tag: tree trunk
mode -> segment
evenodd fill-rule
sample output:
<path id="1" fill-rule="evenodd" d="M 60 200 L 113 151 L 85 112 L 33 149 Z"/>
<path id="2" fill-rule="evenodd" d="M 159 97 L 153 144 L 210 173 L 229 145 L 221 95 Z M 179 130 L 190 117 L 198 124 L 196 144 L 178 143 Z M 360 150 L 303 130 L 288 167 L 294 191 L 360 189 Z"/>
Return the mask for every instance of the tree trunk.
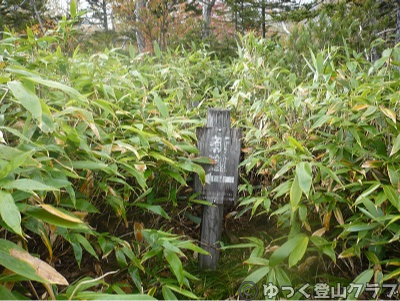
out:
<path id="1" fill-rule="evenodd" d="M 45 33 L 45 30 L 39 13 L 36 6 L 35 2 L 32 0 L 30 2 L 30 3 L 34 10 L 34 12 L 38 20 L 41 30 L 44 36 Z"/>
<path id="2" fill-rule="evenodd" d="M 3 17 L 1 9 L 0 10 L 0 40 L 4 39 L 3 38 L 4 24 Z"/>
<path id="3" fill-rule="evenodd" d="M 107 5 L 106 0 L 102 0 L 102 6 L 103 22 L 103 26 L 105 31 L 108 31 L 108 22 Z"/>
<path id="4" fill-rule="evenodd" d="M 210 30 L 211 19 L 212 9 L 216 1 L 217 0 L 207 0 L 209 1 L 204 1 L 202 11 L 203 24 L 202 27 L 202 38 L 205 39 L 209 37 L 210 36 L 211 28 Z"/>
<path id="5" fill-rule="evenodd" d="M 144 51 L 146 47 L 146 43 L 145 38 L 141 29 L 140 26 L 143 22 L 142 13 L 143 15 L 143 9 L 145 8 L 146 4 L 145 0 L 138 0 L 136 3 L 135 7 L 136 27 L 136 33 L 137 45 L 139 53 L 145 52 Z"/>
<path id="6" fill-rule="evenodd" d="M 241 0 L 241 29 L 243 35 L 244 32 L 244 0 Z"/>
<path id="7" fill-rule="evenodd" d="M 263 0 L 262 3 L 262 9 L 261 7 L 262 11 L 262 36 L 264 40 L 266 37 L 266 9 L 265 0 Z"/>
<path id="8" fill-rule="evenodd" d="M 400 44 L 400 0 L 397 0 L 398 5 L 397 5 L 396 22 L 396 31 L 395 44 L 396 46 L 399 42 Z"/>

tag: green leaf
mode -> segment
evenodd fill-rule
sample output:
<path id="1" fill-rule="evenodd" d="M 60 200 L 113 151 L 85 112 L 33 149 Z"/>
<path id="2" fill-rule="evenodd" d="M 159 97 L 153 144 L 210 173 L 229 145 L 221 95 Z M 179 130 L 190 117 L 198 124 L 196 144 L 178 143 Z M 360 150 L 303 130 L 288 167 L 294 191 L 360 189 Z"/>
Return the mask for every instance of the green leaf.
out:
<path id="1" fill-rule="evenodd" d="M 42 118 L 42 109 L 40 101 L 36 94 L 35 94 L 28 89 L 19 81 L 12 81 L 7 84 L 10 89 L 14 95 L 24 108 L 31 113 L 34 118 L 39 121 L 39 125 L 41 128 Z"/>
<path id="2" fill-rule="evenodd" d="M 301 235 L 301 238 L 297 244 L 294 250 L 290 253 L 289 258 L 289 267 L 291 267 L 297 264 L 303 257 L 307 249 L 309 239 L 307 236 L 303 235 Z"/>
<path id="3" fill-rule="evenodd" d="M 70 238 L 69 242 L 70 242 L 73 249 L 74 254 L 76 262 L 77 262 L 79 269 L 81 263 L 83 251 L 81 246 L 77 240 L 75 236 L 71 235 Z"/>
<path id="4" fill-rule="evenodd" d="M 189 161 L 184 162 L 180 163 L 177 165 L 184 170 L 190 171 L 191 172 L 195 172 L 199 177 L 203 185 L 205 184 L 206 177 L 204 169 L 199 165 Z"/>
<path id="5" fill-rule="evenodd" d="M 158 109 L 161 114 L 161 116 L 165 118 L 169 116 L 169 111 L 165 103 L 164 102 L 156 92 L 152 92 L 154 99 L 154 101 Z"/>
<path id="6" fill-rule="evenodd" d="M 168 287 L 164 286 L 162 288 L 162 293 L 164 300 L 178 300 L 176 296 Z"/>
<path id="7" fill-rule="evenodd" d="M 298 148 L 300 151 L 305 152 L 305 151 L 302 145 L 294 138 L 290 136 L 288 137 L 289 143 L 292 147 Z"/>
<path id="8" fill-rule="evenodd" d="M 369 282 L 372 278 L 374 274 L 374 270 L 373 269 L 369 269 L 364 271 L 355 278 L 352 282 L 354 284 L 360 284 L 364 287 L 366 283 L 370 283 Z M 357 291 L 356 289 L 353 289 L 351 292 L 348 286 L 347 291 L 349 293 L 347 296 L 347 300 L 356 300 L 355 293 L 356 295 Z"/>
<path id="9" fill-rule="evenodd" d="M 121 268 L 126 268 L 128 266 L 124 252 L 119 249 L 116 249 L 115 252 L 116 258 L 118 263 Z"/>
<path id="10" fill-rule="evenodd" d="M 94 249 L 90 243 L 85 237 L 80 234 L 75 234 L 77 240 L 85 249 L 88 252 L 97 259 L 98 259 L 97 253 L 96 253 Z"/>
<path id="11" fill-rule="evenodd" d="M 267 266 L 269 265 L 269 260 L 265 259 L 266 258 L 256 257 L 250 257 L 250 258 L 244 261 L 244 264 L 252 265 L 256 265 Z"/>
<path id="12" fill-rule="evenodd" d="M 252 282 L 257 283 L 261 280 L 269 273 L 270 269 L 269 267 L 261 267 L 253 272 L 244 279 L 243 282 L 247 281 L 251 281 Z"/>
<path id="13" fill-rule="evenodd" d="M 87 101 L 83 95 L 82 95 L 76 90 L 66 85 L 62 84 L 59 82 L 43 79 L 39 77 L 29 77 L 28 80 L 34 82 L 38 83 L 53 89 L 58 89 L 62 91 L 72 97 L 78 100 L 82 100 L 86 105 Z"/>
<path id="14" fill-rule="evenodd" d="M 357 205 L 362 202 L 362 200 L 371 194 L 382 185 L 380 184 L 382 183 L 378 182 L 372 185 L 366 190 L 358 197 L 357 198 L 354 204 Z"/>
<path id="15" fill-rule="evenodd" d="M 0 300 L 17 300 L 17 299 L 5 286 L 1 285 L 0 286 Z"/>
<path id="16" fill-rule="evenodd" d="M 400 176 L 398 172 L 394 166 L 389 164 L 387 165 L 387 169 L 391 184 L 395 187 L 397 187 L 399 182 Z"/>
<path id="17" fill-rule="evenodd" d="M 153 45 L 154 53 L 155 54 L 157 58 L 161 58 L 162 54 L 159 46 L 157 42 L 158 41 L 154 41 Z"/>
<path id="18" fill-rule="evenodd" d="M 395 206 L 400 212 L 400 201 L 399 196 L 393 187 L 388 185 L 383 185 L 383 189 L 386 196 L 392 205 Z"/>
<path id="19" fill-rule="evenodd" d="M 286 163 L 275 175 L 272 180 L 273 181 L 278 178 L 284 174 L 291 168 L 294 166 L 294 163 L 290 161 L 291 162 Z"/>
<path id="20" fill-rule="evenodd" d="M 394 278 L 398 278 L 400 274 L 400 268 L 397 269 L 393 271 L 388 274 L 386 274 L 383 278 L 384 283 L 386 281 Z"/>
<path id="21" fill-rule="evenodd" d="M 125 169 L 128 172 L 135 178 L 137 182 L 143 190 L 147 189 L 146 179 L 145 178 L 142 172 L 139 171 L 128 164 L 124 163 L 120 163 L 121 167 Z"/>
<path id="22" fill-rule="evenodd" d="M 0 191 L 0 213 L 1 217 L 6 224 L 17 234 L 21 236 L 23 236 L 22 232 L 21 223 L 21 217 L 20 212 L 18 208 L 15 204 L 14 200 L 11 194 Z"/>
<path id="23" fill-rule="evenodd" d="M 151 296 L 144 294 L 112 294 L 93 292 L 89 291 L 85 291 L 80 293 L 73 297 L 75 298 L 73 299 L 80 300 L 131 300 L 158 300 Z"/>
<path id="24" fill-rule="evenodd" d="M 316 166 L 320 169 L 321 173 L 323 172 L 327 174 L 339 184 L 342 186 L 344 185 L 342 183 L 336 174 L 329 168 L 320 163 L 315 163 Z"/>
<path id="25" fill-rule="evenodd" d="M 144 203 L 135 203 L 135 206 L 143 208 L 153 212 L 169 220 L 170 220 L 170 218 L 169 216 L 161 206 L 157 205 L 152 205 Z"/>
<path id="26" fill-rule="evenodd" d="M 299 185 L 301 189 L 305 194 L 308 197 L 311 186 L 312 180 L 312 167 L 310 163 L 308 162 L 301 162 L 297 164 L 296 169 L 296 174 Z"/>
<path id="27" fill-rule="evenodd" d="M 187 186 L 187 184 L 184 178 L 177 172 L 169 170 L 163 170 L 163 174 L 164 173 L 168 175 L 174 179 L 182 185 L 185 186 Z"/>
<path id="28" fill-rule="evenodd" d="M 322 115 L 313 125 L 310 129 L 310 131 L 311 131 L 321 126 L 326 123 L 326 122 L 332 118 L 332 116 L 328 115 Z"/>
<path id="29" fill-rule="evenodd" d="M 290 192 L 290 201 L 292 209 L 292 214 L 298 207 L 301 199 L 302 191 L 300 185 L 299 186 L 298 176 L 296 175 L 291 187 Z"/>
<path id="30" fill-rule="evenodd" d="M 147 154 L 150 156 L 158 160 L 164 161 L 165 162 L 171 165 L 175 165 L 175 162 L 169 158 L 168 158 L 165 156 L 159 153 L 154 151 L 151 151 Z"/>
<path id="31" fill-rule="evenodd" d="M 18 167 L 24 164 L 25 161 L 31 156 L 32 152 L 26 152 L 16 155 L 18 153 L 15 153 L 14 157 L 1 169 L 0 170 L 0 179 L 2 179 L 6 177 L 13 171 Z"/>
<path id="32" fill-rule="evenodd" d="M 393 143 L 393 145 L 390 155 L 391 156 L 397 153 L 400 149 L 400 133 L 395 139 Z"/>
<path id="33" fill-rule="evenodd" d="M 290 279 L 287 274 L 284 270 L 284 269 L 279 267 L 275 267 L 274 269 L 275 273 L 275 277 L 277 281 L 278 286 L 282 287 L 283 286 L 291 286 L 291 283 Z"/>
<path id="34" fill-rule="evenodd" d="M 73 229 L 87 230 L 89 228 L 83 222 L 83 221 L 74 216 L 70 213 L 60 208 L 55 208 L 49 205 L 44 205 L 44 204 L 40 207 L 27 205 L 23 205 L 19 206 L 21 212 L 25 214 L 36 218 L 43 221 L 51 224 L 57 226 Z"/>
<path id="35" fill-rule="evenodd" d="M 171 290 L 181 294 L 191 300 L 196 300 L 200 298 L 196 296 L 196 295 L 189 291 L 181 288 L 174 285 L 168 284 L 169 285 L 164 285 L 164 287 L 169 288 Z"/>
<path id="36" fill-rule="evenodd" d="M 293 237 L 286 242 L 280 247 L 271 255 L 269 265 L 270 267 L 274 267 L 285 260 L 296 248 L 300 247 L 304 248 L 304 245 L 308 244 L 308 238 L 304 234 L 300 234 Z M 301 259 L 304 254 L 305 253 L 301 249 L 301 251 L 294 255 L 293 256 L 290 263 L 294 263 Z"/>
<path id="37" fill-rule="evenodd" d="M 196 245 L 189 241 L 185 240 L 186 241 L 183 241 L 178 244 L 175 245 L 181 249 L 185 249 L 192 250 L 192 251 L 200 253 L 200 254 L 209 255 L 209 253 L 202 248 Z"/>
<path id="38" fill-rule="evenodd" d="M 25 179 L 19 179 L 2 185 L 2 188 L 9 189 L 16 189 L 22 191 L 30 192 L 35 191 L 58 191 L 59 189 L 42 183 L 35 180 Z"/>
<path id="39" fill-rule="evenodd" d="M 351 128 L 350 126 L 349 131 L 352 135 L 358 144 L 358 145 L 362 146 L 362 143 L 359 135 L 356 128 L 352 127 Z"/>
<path id="40" fill-rule="evenodd" d="M 184 276 L 182 264 L 182 263 L 177 254 L 167 249 L 164 249 L 163 252 L 165 257 L 169 264 L 169 266 L 171 270 L 175 275 L 178 281 L 179 285 L 183 286 Z"/>
<path id="41" fill-rule="evenodd" d="M 371 230 L 376 228 L 381 224 L 377 223 L 366 224 L 360 223 L 356 223 L 358 224 L 353 224 L 349 226 L 346 226 L 346 230 L 350 232 L 355 232 Z"/>
<path id="42" fill-rule="evenodd" d="M 79 169 L 96 170 L 103 170 L 107 169 L 108 166 L 102 162 L 88 161 L 82 160 L 84 161 L 72 161 L 72 167 L 75 169 Z"/>
<path id="43" fill-rule="evenodd" d="M 76 17 L 77 13 L 77 9 L 76 2 L 75 0 L 71 0 L 70 3 L 70 14 L 73 19 Z"/>

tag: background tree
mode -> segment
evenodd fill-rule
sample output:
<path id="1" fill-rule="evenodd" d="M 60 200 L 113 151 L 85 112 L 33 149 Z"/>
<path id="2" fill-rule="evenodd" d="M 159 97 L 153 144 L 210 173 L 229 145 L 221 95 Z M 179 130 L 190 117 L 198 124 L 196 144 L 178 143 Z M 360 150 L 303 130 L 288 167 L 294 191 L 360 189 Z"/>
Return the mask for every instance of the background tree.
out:
<path id="1" fill-rule="evenodd" d="M 237 32 L 245 33 L 245 31 L 254 30 L 266 38 L 268 27 L 267 29 L 268 24 L 276 23 L 277 21 L 281 22 L 286 20 L 285 16 L 288 12 L 297 11 L 301 9 L 305 9 L 306 7 L 298 1 L 294 0 L 282 0 L 278 1 L 272 0 L 227 0 L 226 3 L 229 7 L 232 13 L 235 26 Z"/>
<path id="2" fill-rule="evenodd" d="M 201 1 L 202 5 L 202 31 L 202 38 L 204 39 L 209 37 L 211 28 L 210 27 L 212 14 L 212 10 L 216 2 L 216 0 L 203 0 Z"/>
<path id="3" fill-rule="evenodd" d="M 108 13 L 109 7 L 108 3 L 109 4 L 107 0 L 87 0 L 88 4 L 90 5 L 92 14 L 89 19 L 94 19 L 99 21 L 105 31 L 109 31 L 109 11 Z"/>
<path id="4" fill-rule="evenodd" d="M 397 4 L 396 21 L 396 33 L 395 44 L 396 44 L 400 43 L 400 0 L 397 0 Z"/>
<path id="5" fill-rule="evenodd" d="M 114 16 L 119 20 L 116 20 L 116 29 L 129 35 L 129 32 L 134 32 L 139 52 L 148 51 L 153 51 L 153 43 L 156 41 L 161 49 L 165 49 L 172 41 L 180 39 L 187 34 L 194 28 L 196 28 L 196 21 L 194 17 L 196 10 L 192 3 L 182 0 L 174 0 L 170 1 L 164 0 L 138 0 L 134 2 L 123 0 L 115 0 L 113 7 Z"/>
<path id="6" fill-rule="evenodd" d="M 31 25 L 41 20 L 40 15 L 42 15 L 45 9 L 46 0 L 3 0 L 0 4 L 0 31 L 3 32 L 4 30 L 4 26 L 18 31 L 26 28 L 27 25 Z"/>

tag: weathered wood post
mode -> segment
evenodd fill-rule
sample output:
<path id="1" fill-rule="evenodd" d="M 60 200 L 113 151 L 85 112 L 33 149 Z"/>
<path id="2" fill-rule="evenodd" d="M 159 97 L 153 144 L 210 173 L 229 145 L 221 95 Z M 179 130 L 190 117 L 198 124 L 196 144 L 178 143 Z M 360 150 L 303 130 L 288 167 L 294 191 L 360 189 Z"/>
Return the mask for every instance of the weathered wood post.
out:
<path id="1" fill-rule="evenodd" d="M 198 147 L 201 156 L 209 157 L 215 161 L 215 165 L 203 165 L 206 175 L 206 182 L 204 187 L 198 177 L 195 178 L 195 191 L 201 193 L 200 197 L 212 203 L 215 206 L 203 206 L 201 233 L 201 242 L 202 248 L 209 252 L 211 256 L 200 254 L 199 261 L 200 268 L 205 269 L 216 269 L 219 258 L 219 242 L 221 237 L 223 216 L 223 204 L 231 204 L 235 202 L 237 196 L 238 178 L 238 167 L 240 156 L 240 141 L 242 133 L 240 129 L 230 129 L 230 110 L 214 109 L 209 109 L 207 119 L 207 124 L 206 128 L 198 128 L 196 133 L 198 140 Z"/>

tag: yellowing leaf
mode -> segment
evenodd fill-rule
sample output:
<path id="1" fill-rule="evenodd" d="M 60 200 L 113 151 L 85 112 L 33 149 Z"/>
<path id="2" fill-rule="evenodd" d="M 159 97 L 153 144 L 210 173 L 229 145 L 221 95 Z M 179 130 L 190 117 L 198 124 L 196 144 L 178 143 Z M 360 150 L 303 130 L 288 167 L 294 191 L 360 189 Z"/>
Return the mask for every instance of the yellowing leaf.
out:
<path id="1" fill-rule="evenodd" d="M 76 217 L 66 214 L 50 205 L 46 204 L 43 204 L 39 206 L 41 207 L 51 214 L 67 221 L 69 221 L 75 223 L 83 223 L 83 221 Z"/>
<path id="2" fill-rule="evenodd" d="M 358 111 L 368 108 L 370 106 L 367 104 L 360 104 L 355 106 L 351 109 Z"/>
<path id="3" fill-rule="evenodd" d="M 356 254 L 353 247 L 350 248 L 343 251 L 343 252 L 339 254 L 338 258 L 340 259 L 352 257 L 357 255 Z"/>
<path id="4" fill-rule="evenodd" d="M 396 113 L 389 109 L 382 106 L 379 107 L 382 112 L 395 123 L 396 123 Z"/>

